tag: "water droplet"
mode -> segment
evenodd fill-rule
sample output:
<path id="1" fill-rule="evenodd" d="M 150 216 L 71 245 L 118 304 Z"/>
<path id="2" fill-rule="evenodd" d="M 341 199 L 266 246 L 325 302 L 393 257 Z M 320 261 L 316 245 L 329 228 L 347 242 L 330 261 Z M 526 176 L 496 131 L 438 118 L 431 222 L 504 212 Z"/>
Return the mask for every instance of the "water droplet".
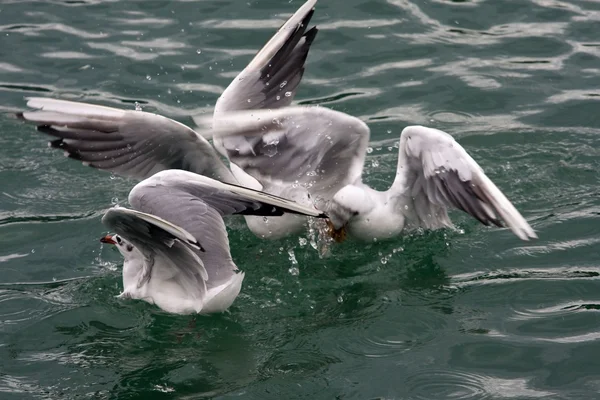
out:
<path id="1" fill-rule="evenodd" d="M 292 93 L 293 92 L 287 91 L 289 92 L 285 92 L 285 97 L 291 97 Z"/>
<path id="2" fill-rule="evenodd" d="M 281 97 L 278 95 L 276 97 L 277 102 L 279 100 L 280 100 Z"/>
<path id="3" fill-rule="evenodd" d="M 369 153 L 369 154 L 373 152 L 373 148 L 372 147 L 368 147 L 367 149 L 367 153 Z"/>
<path id="4" fill-rule="evenodd" d="M 372 167 L 379 167 L 379 161 L 375 160 L 372 160 Z"/>
<path id="5" fill-rule="evenodd" d="M 116 179 L 116 176 L 115 175 L 111 173 L 110 178 L 112 180 Z"/>
<path id="6" fill-rule="evenodd" d="M 343 296 L 341 293 L 337 298 L 337 302 L 341 304 L 344 301 Z"/>
<path id="7" fill-rule="evenodd" d="M 383 265 L 387 264 L 388 260 L 387 257 L 383 257 L 383 259 L 382 257 L 380 261 Z"/>
<path id="8" fill-rule="evenodd" d="M 140 103 L 136 101 L 134 104 L 135 104 L 135 111 L 142 111 L 142 107 Z"/>
<path id="9" fill-rule="evenodd" d="M 202 50 L 201 49 L 197 49 L 196 52 L 197 54 L 201 54 Z"/>
<path id="10" fill-rule="evenodd" d="M 292 265 L 288 270 L 290 274 L 294 276 L 298 276 L 299 272 L 298 263 L 294 253 L 293 249 L 289 249 L 288 252 L 289 260 L 291 261 Z"/>
<path id="11" fill-rule="evenodd" d="M 286 86 L 287 82 L 288 81 L 284 81 L 280 84 L 280 88 L 282 88 Z"/>
<path id="12" fill-rule="evenodd" d="M 150 81 L 152 79 L 150 75 L 146 75 L 146 79 Z"/>
<path id="13" fill-rule="evenodd" d="M 113 197 L 111 200 L 111 203 L 114 205 L 118 204 L 119 199 L 117 197 Z"/>
<path id="14" fill-rule="evenodd" d="M 247 102 L 250 103 L 251 103 L 251 99 L 247 99 Z"/>
<path id="15" fill-rule="evenodd" d="M 301 237 L 300 236 L 299 241 L 300 246 L 306 246 L 308 242 L 306 238 Z"/>
<path id="16" fill-rule="evenodd" d="M 31 252 L 32 254 L 35 253 L 35 249 L 32 249 Z"/>

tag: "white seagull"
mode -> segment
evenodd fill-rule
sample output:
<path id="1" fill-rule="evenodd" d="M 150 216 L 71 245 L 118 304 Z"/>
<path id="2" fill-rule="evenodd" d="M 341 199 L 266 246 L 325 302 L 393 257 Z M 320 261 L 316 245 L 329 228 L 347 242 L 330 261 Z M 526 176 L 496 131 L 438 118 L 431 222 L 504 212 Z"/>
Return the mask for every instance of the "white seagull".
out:
<path id="1" fill-rule="evenodd" d="M 129 202 L 134 209 L 115 207 L 108 210 L 102 219 L 103 223 L 117 234 L 104 236 L 100 241 L 116 245 L 125 258 L 123 269 L 123 291 L 118 297 L 144 300 L 170 313 L 183 314 L 223 312 L 231 305 L 240 292 L 244 273 L 239 271 L 231 257 L 227 233 L 222 216 L 235 214 L 269 216 L 278 216 L 285 212 L 298 213 L 315 217 L 326 217 L 313 207 L 306 207 L 272 195 L 233 185 L 226 184 L 200 175 L 180 170 L 164 170 L 137 184 L 129 193 Z"/>
<path id="2" fill-rule="evenodd" d="M 27 106 L 35 110 L 18 113 L 19 118 L 38 125 L 38 130 L 57 138 L 49 142 L 50 147 L 62 150 L 66 156 L 81 161 L 84 165 L 140 180 L 145 179 L 160 171 L 168 169 L 181 169 L 204 175 L 227 183 L 238 184 L 260 190 L 261 186 L 250 177 L 234 165 L 230 166 L 234 173 L 224 164 L 219 155 L 205 138 L 190 128 L 174 120 L 151 113 L 48 98 L 28 98 Z M 306 29 L 314 12 L 315 0 L 309 0 L 290 17 L 247 66 L 231 83 L 217 101 L 214 111 L 215 115 L 238 110 L 264 108 L 273 109 L 290 105 L 303 75 L 305 62 L 311 45 L 317 33 L 317 28 Z M 277 218 L 246 216 L 249 227 L 259 237 L 281 237 L 290 233 L 287 228 L 297 222 L 304 223 L 306 219 L 287 214 Z"/>
<path id="3" fill-rule="evenodd" d="M 532 228 L 476 162 L 449 134 L 436 129 L 419 126 L 408 126 L 401 132 L 396 178 L 387 191 L 377 191 L 363 183 L 361 177 L 370 134 L 368 126 L 360 120 L 347 114 L 322 107 L 296 106 L 273 110 L 251 110 L 222 114 L 213 135 L 215 141 L 231 162 L 260 182 L 264 191 L 300 201 L 310 195 L 316 207 L 328 213 L 335 238 L 342 239 L 347 231 L 352 237 L 367 240 L 391 238 L 411 228 L 434 229 L 453 226 L 447 214 L 448 208 L 455 208 L 466 212 L 484 224 L 500 226 L 504 223 L 515 235 L 524 240 L 537 237 Z"/>

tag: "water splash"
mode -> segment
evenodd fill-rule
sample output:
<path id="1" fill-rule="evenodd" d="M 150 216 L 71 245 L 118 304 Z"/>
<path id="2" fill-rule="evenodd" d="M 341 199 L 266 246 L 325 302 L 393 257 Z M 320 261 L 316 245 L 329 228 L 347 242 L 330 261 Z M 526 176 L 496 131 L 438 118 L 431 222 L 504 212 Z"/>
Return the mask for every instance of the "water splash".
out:
<path id="1" fill-rule="evenodd" d="M 292 265 L 291 266 L 288 270 L 289 273 L 294 276 L 298 276 L 299 274 L 299 269 L 298 262 L 294 253 L 294 252 L 293 248 L 288 249 L 288 250 L 289 261 L 290 260 Z"/>

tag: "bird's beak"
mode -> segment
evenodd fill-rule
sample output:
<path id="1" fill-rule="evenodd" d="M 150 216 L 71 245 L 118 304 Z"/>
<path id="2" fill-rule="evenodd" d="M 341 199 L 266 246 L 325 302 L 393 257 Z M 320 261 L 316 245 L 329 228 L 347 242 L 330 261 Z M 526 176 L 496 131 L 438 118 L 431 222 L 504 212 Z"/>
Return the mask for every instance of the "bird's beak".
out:
<path id="1" fill-rule="evenodd" d="M 113 244 L 113 245 L 117 244 L 115 240 L 113 240 L 113 236 L 109 235 L 106 235 L 100 239 L 100 242 L 109 244 Z"/>

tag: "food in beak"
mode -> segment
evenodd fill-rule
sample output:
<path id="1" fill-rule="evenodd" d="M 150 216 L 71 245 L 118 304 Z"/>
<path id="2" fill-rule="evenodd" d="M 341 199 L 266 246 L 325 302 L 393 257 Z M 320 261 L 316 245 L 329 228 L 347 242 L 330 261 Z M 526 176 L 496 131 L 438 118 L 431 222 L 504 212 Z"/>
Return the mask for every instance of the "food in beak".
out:
<path id="1" fill-rule="evenodd" d="M 328 219 L 326 221 L 328 229 L 327 234 L 328 232 L 329 236 L 333 238 L 335 242 L 339 243 L 343 242 L 346 238 L 347 234 L 344 226 L 336 230 L 332 222 Z"/>

